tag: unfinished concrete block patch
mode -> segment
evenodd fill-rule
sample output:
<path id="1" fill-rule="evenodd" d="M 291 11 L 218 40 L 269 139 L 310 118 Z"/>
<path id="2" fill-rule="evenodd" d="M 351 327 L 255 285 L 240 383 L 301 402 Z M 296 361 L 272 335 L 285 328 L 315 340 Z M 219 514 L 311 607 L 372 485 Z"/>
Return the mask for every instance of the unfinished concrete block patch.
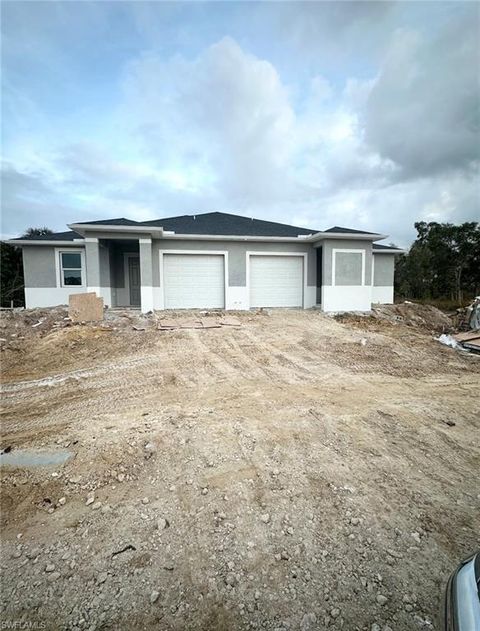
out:
<path id="1" fill-rule="evenodd" d="M 87 292 L 89 293 L 70 294 L 69 299 L 69 316 L 73 322 L 82 322 L 103 320 L 104 316 L 104 303 L 103 298 L 97 296 L 95 292 Z"/>

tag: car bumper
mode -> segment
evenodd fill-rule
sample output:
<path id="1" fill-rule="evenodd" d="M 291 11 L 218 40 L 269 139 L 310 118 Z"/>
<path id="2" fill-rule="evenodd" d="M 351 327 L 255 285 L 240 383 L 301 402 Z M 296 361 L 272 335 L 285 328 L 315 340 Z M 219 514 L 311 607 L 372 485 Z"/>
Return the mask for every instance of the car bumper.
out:
<path id="1" fill-rule="evenodd" d="M 444 617 L 445 621 L 444 631 L 480 631 L 480 601 L 478 589 L 478 580 L 476 568 L 479 564 L 474 562 L 479 553 L 477 553 L 463 562 L 455 571 L 451 576 L 448 582 L 445 597 L 445 613 Z"/>

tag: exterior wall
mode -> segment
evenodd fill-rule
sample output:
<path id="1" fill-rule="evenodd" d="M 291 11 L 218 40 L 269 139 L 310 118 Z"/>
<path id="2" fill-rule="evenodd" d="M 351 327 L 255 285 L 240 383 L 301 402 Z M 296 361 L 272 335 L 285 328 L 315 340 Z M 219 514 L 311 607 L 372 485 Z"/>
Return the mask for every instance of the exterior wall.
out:
<path id="1" fill-rule="evenodd" d="M 140 265 L 141 289 L 141 310 L 145 313 L 151 311 L 155 308 L 154 300 L 153 287 L 152 248 L 152 242 L 151 238 L 141 238 L 139 241 Z"/>
<path id="2" fill-rule="evenodd" d="M 378 287 L 372 286 L 372 304 L 394 304 L 394 286 L 386 287 L 388 286 Z"/>
<path id="3" fill-rule="evenodd" d="M 374 253 L 372 263 L 373 275 L 372 298 L 372 303 L 393 304 L 394 300 L 394 274 L 395 256 L 391 254 L 380 253 Z"/>
<path id="4" fill-rule="evenodd" d="M 331 239 L 322 241 L 323 249 L 323 257 L 322 261 L 323 273 L 323 285 L 332 285 L 333 249 L 343 249 L 364 251 L 365 261 L 365 285 L 371 285 L 372 248 L 372 243 L 370 242 L 355 240 L 335 240 Z"/>
<path id="5" fill-rule="evenodd" d="M 22 248 L 22 252 L 24 272 L 25 287 L 38 288 L 57 288 L 57 282 L 55 260 L 55 248 L 48 246 L 31 246 Z"/>
<path id="6" fill-rule="evenodd" d="M 48 307 L 68 304 L 70 293 L 81 293 L 86 291 L 86 286 L 62 287 L 60 281 L 58 252 L 73 249 L 84 253 L 84 247 L 77 247 L 73 246 L 58 247 L 50 246 L 31 246 L 23 247 L 22 251 L 25 285 L 25 304 L 27 308 Z"/>
<path id="7" fill-rule="evenodd" d="M 336 240 L 327 239 L 322 242 L 322 270 L 323 274 L 321 296 L 322 310 L 327 312 L 346 311 L 367 311 L 371 310 L 372 296 L 372 242 L 343 239 Z M 361 274 L 357 274 L 353 268 L 347 254 L 356 253 L 361 255 L 362 265 Z M 348 251 L 343 254 L 342 250 Z"/>
<path id="8" fill-rule="evenodd" d="M 385 254 L 375 254 L 373 258 L 373 285 L 379 287 L 386 287 L 393 286 L 394 282 L 394 269 L 395 257 L 390 254 Z"/>
<path id="9" fill-rule="evenodd" d="M 228 278 L 225 301 L 226 309 L 249 309 L 249 296 L 247 284 L 247 252 L 253 253 L 257 252 L 288 253 L 297 252 L 301 254 L 307 254 L 307 278 L 304 304 L 306 308 L 314 306 L 316 302 L 316 249 L 310 244 L 282 242 L 220 241 L 203 241 L 158 239 L 152 242 L 152 253 L 153 271 L 152 275 L 153 289 L 153 303 L 155 309 L 163 309 L 163 290 L 160 277 L 160 252 L 172 250 L 199 252 L 225 252 L 228 260 Z"/>
<path id="10" fill-rule="evenodd" d="M 306 256 L 306 282 L 304 286 L 304 307 L 316 305 L 321 291 L 322 310 L 327 311 L 369 311 L 373 302 L 392 303 L 393 299 L 394 256 L 390 254 L 372 254 L 372 242 L 353 240 L 324 240 L 318 250 L 321 258 L 317 267 L 317 248 L 308 243 L 232 241 L 205 241 L 158 239 L 151 241 L 150 237 L 127 233 L 123 235 L 99 233 L 81 245 L 63 246 L 23 246 L 26 307 L 67 305 L 69 294 L 92 290 L 103 296 L 107 306 L 128 306 L 130 302 L 128 282 L 128 254 L 140 257 L 142 285 L 142 310 L 163 309 L 163 290 L 160 271 L 160 252 L 177 250 L 197 252 L 212 251 L 226 253 L 227 277 L 225 303 L 227 309 L 249 309 L 248 266 L 248 253 L 298 253 Z M 83 286 L 61 287 L 57 252 L 70 249 L 84 251 L 85 281 Z M 333 254 L 338 250 L 353 250 L 362 254 L 362 273 L 360 281 L 348 258 Z M 322 278 L 317 280 L 317 268 L 321 270 Z"/>

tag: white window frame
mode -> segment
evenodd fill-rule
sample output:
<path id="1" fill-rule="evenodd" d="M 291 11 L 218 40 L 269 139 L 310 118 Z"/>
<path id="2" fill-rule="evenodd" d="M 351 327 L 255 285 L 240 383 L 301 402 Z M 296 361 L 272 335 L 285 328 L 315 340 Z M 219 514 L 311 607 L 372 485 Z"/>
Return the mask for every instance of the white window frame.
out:
<path id="1" fill-rule="evenodd" d="M 246 251 L 246 287 L 249 307 L 250 309 L 250 256 L 294 256 L 303 258 L 303 284 L 302 307 L 306 308 L 307 283 L 308 263 L 308 253 L 304 252 L 284 252 L 276 251 L 272 252 L 264 251 Z"/>
<path id="2" fill-rule="evenodd" d="M 353 253 L 357 254 L 360 253 L 362 257 L 362 263 L 361 286 L 365 286 L 365 279 L 366 273 L 365 266 L 366 256 L 365 258 L 366 250 L 359 248 L 352 249 L 340 248 L 332 248 L 332 286 L 345 287 L 350 286 L 348 285 L 336 285 L 336 253 Z M 350 285 L 352 286 L 359 286 L 357 285 Z"/>
<path id="3" fill-rule="evenodd" d="M 55 259 L 56 275 L 57 287 L 69 289 L 82 288 L 86 288 L 86 278 L 85 255 L 84 249 L 74 248 L 69 248 L 55 248 Z M 81 258 L 81 285 L 68 285 L 64 284 L 63 273 L 62 259 L 61 257 L 63 253 L 70 254 L 80 254 Z"/>
<path id="4" fill-rule="evenodd" d="M 165 292 L 164 269 L 164 255 L 172 254 L 181 255 L 209 255 L 224 256 L 224 309 L 227 309 L 227 292 L 229 275 L 228 264 L 229 266 L 228 257 L 228 251 L 204 250 L 186 250 L 174 249 L 168 250 L 159 250 L 160 281 L 161 289 L 163 295 L 164 305 L 165 303 Z"/>

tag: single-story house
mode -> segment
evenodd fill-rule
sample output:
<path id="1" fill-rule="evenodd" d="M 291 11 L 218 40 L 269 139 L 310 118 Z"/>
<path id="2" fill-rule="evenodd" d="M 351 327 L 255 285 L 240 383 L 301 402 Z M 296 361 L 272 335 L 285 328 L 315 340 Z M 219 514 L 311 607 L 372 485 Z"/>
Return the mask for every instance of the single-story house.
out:
<path id="1" fill-rule="evenodd" d="M 378 244 L 386 235 L 339 227 L 319 231 L 218 212 L 139 222 L 123 218 L 69 224 L 70 231 L 28 238 L 12 239 L 8 242 L 22 247 L 25 283 L 25 299 L 27 308 L 67 304 L 71 293 L 95 291 L 108 307 L 140 307 L 142 311 L 190 308 L 241 310 L 262 307 L 319 307 L 325 311 L 369 311 L 373 303 L 393 303 L 394 256 L 402 250 Z"/>

